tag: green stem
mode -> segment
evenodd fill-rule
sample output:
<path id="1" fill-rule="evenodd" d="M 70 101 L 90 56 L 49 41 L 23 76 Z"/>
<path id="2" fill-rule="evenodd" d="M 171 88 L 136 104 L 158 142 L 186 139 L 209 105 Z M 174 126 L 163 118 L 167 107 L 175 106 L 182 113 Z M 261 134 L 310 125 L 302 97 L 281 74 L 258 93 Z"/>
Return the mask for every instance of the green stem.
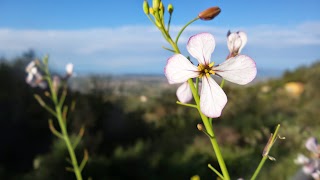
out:
<path id="1" fill-rule="evenodd" d="M 169 33 L 171 21 L 172 15 L 170 12 L 167 28 L 167 32 Z"/>
<path id="2" fill-rule="evenodd" d="M 56 105 L 57 117 L 61 130 L 63 136 L 72 162 L 74 172 L 76 176 L 77 180 L 82 180 L 82 176 L 79 167 L 74 150 L 71 143 L 70 139 L 68 135 L 67 128 L 66 130 L 65 124 L 62 117 L 61 109 L 57 106 Z"/>
<path id="3" fill-rule="evenodd" d="M 251 178 L 250 180 L 255 180 L 260 171 L 268 157 L 269 156 L 263 156 L 260 162 L 258 167 L 257 168 L 255 172 Z"/>
<path id="4" fill-rule="evenodd" d="M 56 117 L 58 121 L 63 139 L 64 140 L 66 145 L 72 162 L 73 168 L 73 172 L 74 172 L 77 179 L 78 180 L 82 180 L 82 177 L 76 157 L 75 153 L 70 140 L 67 130 L 66 125 L 64 122 L 61 109 L 60 104 L 58 101 L 58 98 L 53 86 L 49 70 L 48 71 L 48 67 L 47 66 L 45 72 L 48 76 L 47 80 L 49 88 L 50 88 L 51 94 L 52 99 L 55 106 L 56 113 Z"/>
<path id="5" fill-rule="evenodd" d="M 197 108 L 197 106 L 193 104 L 189 104 L 183 103 L 179 101 L 175 102 L 180 105 L 187 106 L 188 107 Z"/>
<path id="6" fill-rule="evenodd" d="M 220 86 L 222 89 L 225 83 L 225 79 L 222 79 Z"/>
<path id="7" fill-rule="evenodd" d="M 198 17 L 196 17 L 196 18 L 187 23 L 180 31 L 177 36 L 175 40 L 175 43 L 178 44 L 178 41 L 180 36 L 186 27 L 193 23 L 194 22 L 200 18 Z"/>
<path id="8" fill-rule="evenodd" d="M 208 167 L 213 171 L 223 180 L 224 180 L 224 177 L 220 174 L 222 173 L 220 173 L 210 164 L 208 164 Z"/>
<path id="9" fill-rule="evenodd" d="M 269 156 L 269 152 L 271 149 L 274 143 L 275 142 L 278 135 L 279 127 L 280 129 L 280 124 L 278 124 L 275 131 L 272 136 L 270 141 L 270 138 L 265 148 L 264 149 L 262 156 L 263 156 L 258 166 L 250 180 L 255 180 L 255 179 L 258 175 L 265 162 Z"/>
<path id="10" fill-rule="evenodd" d="M 200 115 L 205 127 L 207 132 L 210 136 L 210 140 L 213 148 L 214 150 L 219 164 L 224 178 L 224 180 L 229 180 L 230 178 L 226 165 L 222 156 L 222 154 L 218 144 L 213 130 L 210 124 L 208 117 L 207 117 L 201 112 L 200 107 L 200 99 L 197 93 L 197 91 L 193 83 L 192 79 L 189 79 L 188 82 L 190 87 L 193 94 L 193 96 L 198 107 L 198 111 Z"/>

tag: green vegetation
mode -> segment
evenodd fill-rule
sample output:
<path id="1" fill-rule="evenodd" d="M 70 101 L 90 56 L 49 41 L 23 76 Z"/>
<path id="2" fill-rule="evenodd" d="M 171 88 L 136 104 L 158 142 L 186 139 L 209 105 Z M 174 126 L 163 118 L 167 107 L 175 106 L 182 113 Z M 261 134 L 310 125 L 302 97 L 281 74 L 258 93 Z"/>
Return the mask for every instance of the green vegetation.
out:
<path id="1" fill-rule="evenodd" d="M 195 175 L 199 175 L 201 179 L 215 179 L 215 175 L 207 166 L 208 162 L 219 169 L 209 141 L 205 134 L 197 130 L 196 125 L 201 122 L 197 112 L 193 109 L 175 104 L 176 99 L 175 92 L 176 86 L 170 86 L 159 77 L 137 77 L 135 82 L 115 77 L 93 76 L 85 80 L 76 80 L 72 83 L 72 87 L 77 87 L 77 82 L 89 86 L 85 90 L 73 89 L 68 97 L 67 102 L 75 100 L 76 104 L 68 125 L 69 131 L 76 133 L 82 125 L 87 126 L 83 141 L 77 153 L 81 157 L 83 152 L 81 146 L 88 148 L 90 159 L 83 173 L 84 178 L 101 179 L 150 179 L 154 180 L 171 179 L 188 179 Z M 310 136 L 320 137 L 319 111 L 320 103 L 320 61 L 308 67 L 301 67 L 293 71 L 284 72 L 284 77 L 258 82 L 244 88 L 227 82 L 224 87 L 229 100 L 221 117 L 212 122 L 232 179 L 242 177 L 246 179 L 253 173 L 261 158 L 262 151 L 277 124 L 281 124 L 280 135 L 287 138 L 283 141 L 278 141 L 272 149 L 270 155 L 276 158 L 275 162 L 267 161 L 260 174 L 258 179 L 289 179 L 301 168 L 292 162 L 299 152 L 307 154 L 304 145 L 306 139 Z M 2 84 L 0 90 L 0 136 L 2 143 L 0 150 L 0 179 L 30 179 L 34 180 L 51 179 L 72 179 L 74 175 L 69 172 L 65 171 L 67 150 L 63 143 L 52 135 L 48 127 L 47 120 L 50 116 L 38 104 L 33 98 L 33 94 L 42 90 L 30 88 L 25 82 L 25 65 L 36 57 L 30 52 L 22 56 L 10 61 L 3 58 L 0 63 L 0 79 Z M 302 92 L 293 90 L 287 87 L 287 82 L 299 82 Z"/>

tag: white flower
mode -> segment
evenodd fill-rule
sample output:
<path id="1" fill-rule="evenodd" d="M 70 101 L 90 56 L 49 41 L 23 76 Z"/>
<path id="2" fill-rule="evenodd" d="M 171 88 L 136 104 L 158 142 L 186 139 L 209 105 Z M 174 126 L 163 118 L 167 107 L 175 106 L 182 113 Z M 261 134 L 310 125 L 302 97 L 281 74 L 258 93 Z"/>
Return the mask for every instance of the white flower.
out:
<path id="1" fill-rule="evenodd" d="M 308 164 L 310 161 L 310 159 L 306 157 L 306 156 L 302 154 L 298 154 L 297 158 L 294 160 L 295 164 L 304 165 L 304 164 Z"/>
<path id="2" fill-rule="evenodd" d="M 28 74 L 26 78 L 26 82 L 32 87 L 37 87 L 37 86 L 43 89 L 46 88 L 46 84 L 43 80 L 43 76 L 39 73 L 37 68 L 36 65 L 35 61 L 31 61 L 27 66 L 25 70 Z"/>
<path id="3" fill-rule="evenodd" d="M 233 57 L 217 66 L 210 62 L 212 52 L 214 51 L 215 45 L 214 37 L 208 33 L 201 33 L 191 37 L 188 42 L 187 47 L 188 52 L 199 61 L 199 66 L 194 66 L 187 58 L 180 54 L 176 54 L 169 58 L 165 70 L 165 74 L 170 84 L 181 83 L 185 83 L 188 79 L 197 77 L 201 78 L 202 82 L 200 96 L 200 108 L 203 114 L 209 117 L 220 117 L 222 110 L 227 102 L 227 97 L 224 92 L 211 76 L 211 75 L 217 75 L 231 82 L 243 85 L 249 83 L 255 78 L 257 71 L 255 62 L 249 57 L 244 55 L 240 55 Z"/>
<path id="4" fill-rule="evenodd" d="M 192 100 L 193 96 L 189 85 L 188 82 L 184 82 L 183 84 L 179 86 L 176 92 L 177 97 L 180 102 L 185 103 L 186 103 Z"/>
<path id="5" fill-rule="evenodd" d="M 231 57 L 233 57 L 240 53 L 243 48 L 245 45 L 247 41 L 247 35 L 243 32 L 239 31 L 234 33 L 232 33 L 229 31 L 228 30 L 227 38 L 227 42 L 228 48 L 230 53 L 227 59 Z"/>
<path id="6" fill-rule="evenodd" d="M 308 150 L 316 154 L 319 154 L 319 145 L 316 138 L 315 137 L 312 137 L 308 138 L 308 139 L 305 145 Z"/>
<path id="7" fill-rule="evenodd" d="M 68 63 L 66 66 L 66 71 L 68 76 L 71 76 L 73 73 L 73 64 L 72 63 Z"/>

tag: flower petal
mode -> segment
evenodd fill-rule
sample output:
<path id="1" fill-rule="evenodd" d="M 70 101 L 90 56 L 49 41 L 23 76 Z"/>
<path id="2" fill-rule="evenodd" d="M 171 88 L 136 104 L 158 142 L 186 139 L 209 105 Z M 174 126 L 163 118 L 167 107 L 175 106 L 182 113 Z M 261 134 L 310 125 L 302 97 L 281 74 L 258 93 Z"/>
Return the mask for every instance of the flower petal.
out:
<path id="1" fill-rule="evenodd" d="M 216 74 L 229 81 L 235 83 L 242 85 L 244 85 L 250 82 L 256 77 L 257 71 L 255 62 L 249 57 L 244 55 L 240 55 L 233 57 L 225 61 L 219 65 L 213 68 Z"/>
<path id="2" fill-rule="evenodd" d="M 306 157 L 306 156 L 302 154 L 298 154 L 297 158 L 294 160 L 295 164 L 303 165 L 309 163 L 310 161 L 310 159 Z"/>
<path id="3" fill-rule="evenodd" d="M 167 78 L 169 83 L 172 84 L 179 83 L 183 83 L 187 81 L 187 80 L 191 78 L 198 77 L 199 73 L 197 67 L 192 64 L 189 60 L 182 55 L 180 54 L 176 54 L 174 55 L 168 59 L 167 64 L 165 68 L 165 75 Z"/>
<path id="4" fill-rule="evenodd" d="M 68 63 L 65 68 L 66 68 L 67 75 L 72 75 L 73 71 L 73 64 L 72 63 Z"/>
<path id="5" fill-rule="evenodd" d="M 183 83 L 181 86 L 178 87 L 176 94 L 178 98 L 179 101 L 183 103 L 186 103 L 192 100 L 193 97 L 192 92 L 191 90 L 188 82 Z"/>
<path id="6" fill-rule="evenodd" d="M 200 64 L 206 65 L 210 64 L 211 55 L 214 50 L 215 46 L 215 41 L 213 35 L 212 35 L 209 33 L 201 33 L 190 37 L 190 38 L 187 45 L 187 49 L 190 54 L 199 61 Z"/>
<path id="7" fill-rule="evenodd" d="M 220 116 L 223 109 L 227 102 L 227 97 L 226 95 L 219 85 L 210 77 L 203 77 L 202 80 L 202 88 L 200 98 L 200 108 L 202 113 L 208 117 L 214 118 Z"/>
<path id="8" fill-rule="evenodd" d="M 35 65 L 35 61 L 31 61 L 26 67 L 25 70 L 28 74 L 30 72 L 32 68 L 34 68 L 36 64 Z"/>
<path id="9" fill-rule="evenodd" d="M 314 137 L 309 137 L 311 138 L 307 138 L 309 139 L 307 140 L 305 145 L 308 150 L 314 153 L 318 154 L 319 152 L 317 139 Z"/>
<path id="10" fill-rule="evenodd" d="M 241 46 L 242 42 L 238 34 L 236 33 L 230 33 L 227 37 L 227 45 L 230 53 L 235 53 L 237 54 Z"/>
<path id="11" fill-rule="evenodd" d="M 241 45 L 238 52 L 239 54 L 245 45 L 246 45 L 247 41 L 247 36 L 245 32 L 239 31 L 238 34 L 241 40 Z"/>
<path id="12" fill-rule="evenodd" d="M 26 84 L 27 82 L 28 84 L 32 82 L 31 81 L 33 80 L 34 75 L 32 73 L 28 73 L 26 80 Z"/>

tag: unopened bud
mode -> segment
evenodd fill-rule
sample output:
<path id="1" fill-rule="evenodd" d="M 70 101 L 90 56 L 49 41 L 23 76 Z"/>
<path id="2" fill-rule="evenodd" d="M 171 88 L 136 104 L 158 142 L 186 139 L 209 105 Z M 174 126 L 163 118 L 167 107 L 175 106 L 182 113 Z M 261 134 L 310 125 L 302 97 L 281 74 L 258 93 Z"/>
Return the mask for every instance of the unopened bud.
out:
<path id="1" fill-rule="evenodd" d="M 164 11 L 164 7 L 162 2 L 160 2 L 159 11 L 160 17 L 163 18 Z"/>
<path id="2" fill-rule="evenodd" d="M 160 6 L 160 0 L 153 0 L 153 8 L 155 11 L 159 11 L 158 10 Z"/>
<path id="3" fill-rule="evenodd" d="M 197 124 L 197 128 L 199 131 L 203 131 L 203 127 L 202 124 Z"/>
<path id="4" fill-rule="evenodd" d="M 153 8 L 150 7 L 149 9 L 149 13 L 152 14 L 154 14 L 154 12 Z"/>
<path id="5" fill-rule="evenodd" d="M 170 15 L 171 14 L 172 14 L 174 10 L 174 8 L 172 4 L 169 4 L 167 8 Z"/>
<path id="6" fill-rule="evenodd" d="M 211 20 L 217 16 L 221 11 L 221 9 L 219 7 L 215 6 L 216 7 L 212 7 L 205 10 L 200 13 L 199 13 L 198 17 L 202 20 Z"/>
<path id="7" fill-rule="evenodd" d="M 146 15 L 150 14 L 149 13 L 149 5 L 147 1 L 145 0 L 143 3 L 143 10 Z"/>

